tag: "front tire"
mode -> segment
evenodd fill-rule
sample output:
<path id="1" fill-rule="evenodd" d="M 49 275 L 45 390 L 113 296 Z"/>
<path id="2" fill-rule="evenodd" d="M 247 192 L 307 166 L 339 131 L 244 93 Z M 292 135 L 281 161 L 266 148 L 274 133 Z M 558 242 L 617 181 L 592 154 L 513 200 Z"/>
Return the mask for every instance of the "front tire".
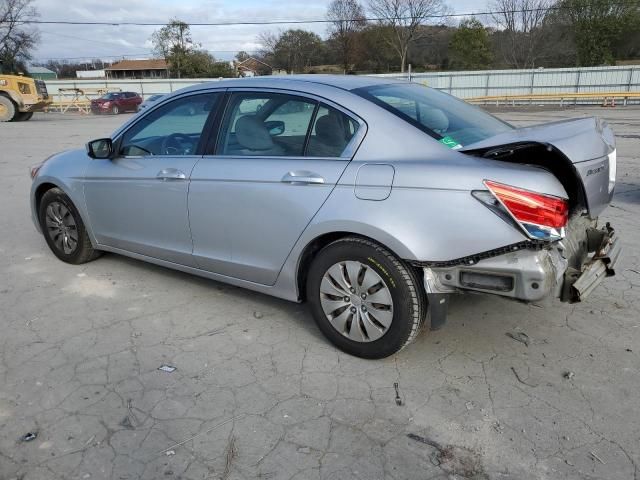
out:
<path id="1" fill-rule="evenodd" d="M 14 121 L 23 122 L 21 121 L 26 121 L 30 120 L 33 116 L 33 112 L 17 112 L 15 116 Z"/>
<path id="2" fill-rule="evenodd" d="M 16 107 L 12 100 L 0 94 L 0 122 L 8 122 L 14 120 L 16 113 Z"/>
<path id="3" fill-rule="evenodd" d="M 367 239 L 356 237 L 347 237 L 329 244 L 317 254 L 309 270 L 307 285 L 307 295 L 315 321 L 324 335 L 341 350 L 358 357 L 374 359 L 384 358 L 397 352 L 413 341 L 419 332 L 426 316 L 426 298 L 416 272 L 384 247 Z"/>
<path id="4" fill-rule="evenodd" d="M 82 219 L 70 198 L 61 190 L 57 188 L 52 188 L 43 195 L 39 207 L 39 220 L 42 232 L 49 247 L 60 260 L 72 264 L 82 264 L 93 260 L 99 256 L 101 252 L 93 248 Z"/>
<path id="5" fill-rule="evenodd" d="M 118 115 L 120 112 L 119 108 L 117 105 L 112 107 L 112 114 L 114 115 Z"/>

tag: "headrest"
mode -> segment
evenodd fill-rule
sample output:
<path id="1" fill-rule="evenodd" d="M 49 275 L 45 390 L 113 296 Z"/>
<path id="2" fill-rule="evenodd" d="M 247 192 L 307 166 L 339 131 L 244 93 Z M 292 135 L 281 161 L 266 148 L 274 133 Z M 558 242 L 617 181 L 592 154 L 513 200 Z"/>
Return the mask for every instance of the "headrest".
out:
<path id="1" fill-rule="evenodd" d="M 344 130 L 339 115 L 328 114 L 319 118 L 316 123 L 316 135 L 322 139 L 322 141 L 329 144 L 342 145 L 346 142 Z"/>
<path id="2" fill-rule="evenodd" d="M 245 148 L 252 150 L 269 150 L 275 145 L 272 138 L 264 124 L 260 119 L 252 115 L 248 115 L 239 118 L 236 122 L 235 130 L 238 143 Z"/>
<path id="3" fill-rule="evenodd" d="M 424 108 L 420 110 L 420 122 L 432 130 L 437 131 L 446 131 L 449 126 L 449 121 L 447 117 L 442 110 L 433 108 L 432 109 Z"/>

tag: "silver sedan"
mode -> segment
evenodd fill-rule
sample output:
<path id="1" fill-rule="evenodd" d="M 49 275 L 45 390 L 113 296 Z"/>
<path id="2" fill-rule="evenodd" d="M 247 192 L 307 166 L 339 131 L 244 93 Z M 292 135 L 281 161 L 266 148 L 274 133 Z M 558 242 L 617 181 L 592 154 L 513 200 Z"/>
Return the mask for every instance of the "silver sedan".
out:
<path id="1" fill-rule="evenodd" d="M 85 149 L 56 154 L 32 170 L 31 206 L 34 223 L 57 258 L 74 265 L 90 261 L 106 251 L 125 255 L 294 301 L 307 301 L 320 330 L 340 349 L 365 358 L 381 358 L 397 352 L 415 338 L 425 322 L 434 330 L 445 322 L 450 295 L 466 291 L 488 293 L 530 302 L 555 297 L 571 302 L 582 301 L 613 269 L 619 250 L 612 226 L 597 227 L 597 218 L 612 198 L 615 181 L 616 153 L 613 134 L 604 122 L 589 117 L 519 130 L 476 108 L 443 93 L 415 84 L 364 77 L 309 76 L 238 79 L 186 88 L 161 99 L 106 138 L 90 141 Z"/>

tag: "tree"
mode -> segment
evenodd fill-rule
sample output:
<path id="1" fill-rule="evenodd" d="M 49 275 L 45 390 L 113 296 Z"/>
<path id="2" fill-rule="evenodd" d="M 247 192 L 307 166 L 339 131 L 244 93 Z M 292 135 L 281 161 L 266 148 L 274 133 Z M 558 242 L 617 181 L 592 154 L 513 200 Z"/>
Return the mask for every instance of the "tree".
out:
<path id="1" fill-rule="evenodd" d="M 451 50 L 450 46 L 453 36 L 458 29 L 457 26 L 441 25 L 429 25 L 421 27 L 423 36 L 414 42 L 409 60 L 415 66 L 417 70 L 421 68 L 428 69 L 445 69 L 449 68 Z"/>
<path id="2" fill-rule="evenodd" d="M 555 0 L 493 0 L 489 5 L 489 9 L 495 12 L 491 15 L 501 33 L 496 37 L 502 40 L 497 46 L 508 66 L 515 68 L 532 68 L 536 66 L 536 62 L 543 52 L 542 45 L 545 39 L 545 33 L 542 27 L 546 17 Z"/>
<path id="3" fill-rule="evenodd" d="M 32 58 L 31 51 L 40 39 L 37 31 L 28 28 L 25 23 L 38 17 L 37 10 L 32 5 L 32 0 L 1 0 L 0 5 L 0 68 L 8 73 L 25 71 L 25 63 Z"/>
<path id="4" fill-rule="evenodd" d="M 409 48 L 411 44 L 422 36 L 421 26 L 432 16 L 441 14 L 446 10 L 441 0 L 369 0 L 369 8 L 373 15 L 378 18 L 381 24 L 388 27 L 385 32 L 385 39 L 398 55 L 400 60 L 401 72 L 404 72 Z"/>
<path id="5" fill-rule="evenodd" d="M 235 60 L 238 62 L 242 62 L 250 58 L 250 55 L 245 51 L 239 51 L 235 56 Z"/>
<path id="6" fill-rule="evenodd" d="M 154 32 L 151 37 L 151 41 L 153 45 L 154 52 L 165 59 L 169 66 L 171 73 L 177 75 L 178 78 L 182 78 L 187 61 L 186 57 L 197 49 L 200 45 L 194 43 L 192 39 L 189 25 L 186 23 L 177 19 L 172 19 L 169 24 Z"/>
<path id="7" fill-rule="evenodd" d="M 80 70 L 101 70 L 111 65 L 110 62 L 106 62 L 101 59 L 97 58 L 87 62 L 71 62 L 67 60 L 60 61 L 58 60 L 49 60 L 44 63 L 35 63 L 36 66 L 43 66 L 57 73 L 59 79 L 68 78 L 76 78 L 76 72 Z"/>
<path id="8" fill-rule="evenodd" d="M 357 45 L 358 35 L 366 25 L 365 14 L 363 7 L 357 0 L 334 0 L 328 5 L 327 15 L 327 19 L 332 22 L 329 28 L 330 37 L 330 41 L 336 45 L 341 63 L 345 72 L 350 70 L 352 64 L 355 60 Z"/>
<path id="9" fill-rule="evenodd" d="M 214 57 L 206 51 L 198 50 L 194 50 L 188 52 L 182 56 L 181 72 L 182 76 L 187 78 L 210 77 L 213 67 L 216 62 Z"/>
<path id="10" fill-rule="evenodd" d="M 302 72 L 319 60 L 322 56 L 324 44 L 318 35 L 312 32 L 299 29 L 290 29 L 278 34 L 274 34 L 270 32 L 266 32 L 259 35 L 259 40 L 263 47 L 261 54 L 268 63 L 278 68 L 284 69 L 289 73 Z"/>
<path id="11" fill-rule="evenodd" d="M 457 68 L 467 70 L 487 68 L 492 62 L 491 41 L 488 32 L 481 22 L 474 18 L 462 21 L 459 27 L 453 35 L 450 44 L 450 64 L 452 68 Z"/>
<path id="12" fill-rule="evenodd" d="M 560 14 L 568 24 L 573 35 L 577 53 L 577 61 L 579 66 L 592 66 L 615 63 L 614 47 L 628 34 L 632 37 L 633 31 L 637 32 L 640 19 L 640 6 L 636 3 L 617 0 L 562 0 L 560 4 Z"/>
<path id="13" fill-rule="evenodd" d="M 218 77 L 234 77 L 234 71 L 231 67 L 228 62 L 217 62 L 213 55 L 203 50 L 191 50 L 182 58 L 182 71 L 183 77 L 189 78 Z"/>
<path id="14" fill-rule="evenodd" d="M 377 73 L 381 73 L 395 71 L 400 68 L 395 51 L 386 40 L 388 27 L 378 24 L 370 23 L 366 27 L 360 34 L 360 42 L 362 54 L 357 58 L 356 65 L 356 69 Z"/>

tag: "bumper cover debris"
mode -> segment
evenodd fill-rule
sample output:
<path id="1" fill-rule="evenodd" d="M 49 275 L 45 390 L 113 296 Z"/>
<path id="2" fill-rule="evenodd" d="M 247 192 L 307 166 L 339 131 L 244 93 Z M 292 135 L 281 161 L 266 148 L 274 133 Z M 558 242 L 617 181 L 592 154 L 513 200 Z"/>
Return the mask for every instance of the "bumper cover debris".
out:
<path id="1" fill-rule="evenodd" d="M 607 277 L 615 275 L 615 265 L 621 253 L 621 247 L 613 228 L 608 224 L 602 229 L 591 228 L 587 230 L 587 243 L 589 252 L 593 251 L 594 255 L 582 265 L 582 269 L 569 268 L 565 274 L 565 279 L 561 299 L 570 302 L 579 302 L 583 300 Z"/>

